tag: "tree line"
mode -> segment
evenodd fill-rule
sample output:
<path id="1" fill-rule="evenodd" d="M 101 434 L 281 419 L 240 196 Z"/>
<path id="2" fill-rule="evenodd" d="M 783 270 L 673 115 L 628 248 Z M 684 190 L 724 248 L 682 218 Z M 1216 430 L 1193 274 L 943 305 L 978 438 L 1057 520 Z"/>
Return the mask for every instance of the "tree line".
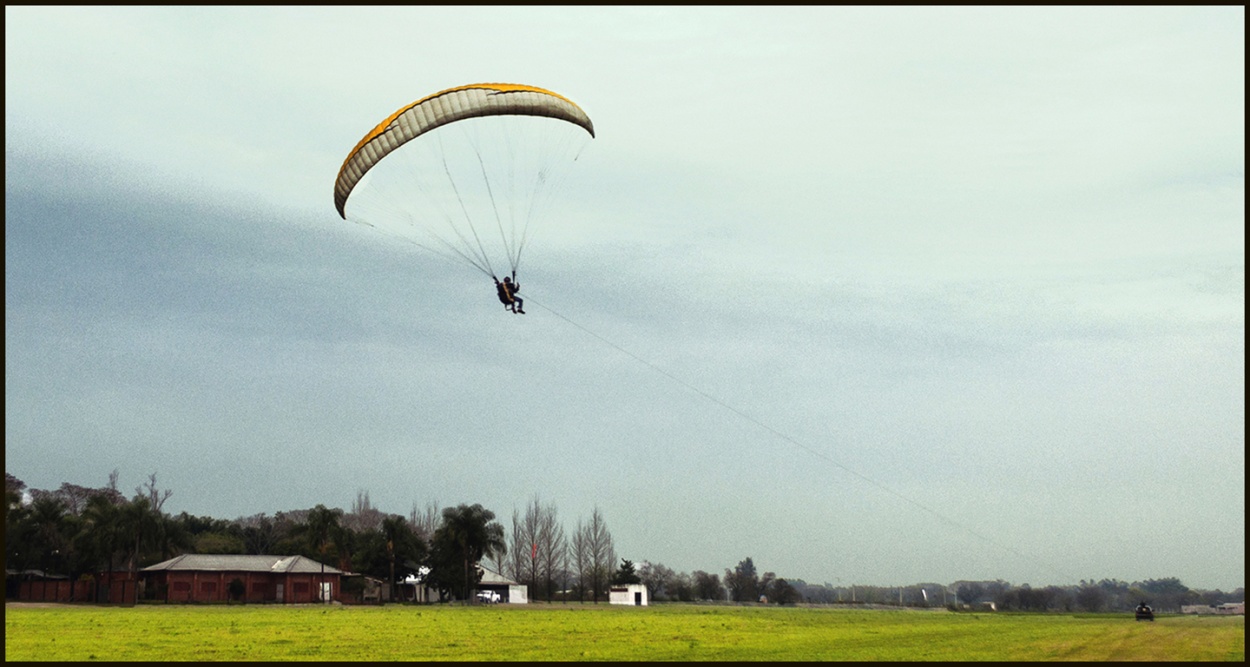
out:
<path id="1" fill-rule="evenodd" d="M 310 509 L 247 516 L 229 520 L 165 512 L 163 507 L 173 491 L 159 488 L 155 473 L 128 498 L 119 489 L 115 470 L 104 487 L 92 488 L 65 482 L 56 490 L 29 489 L 25 483 L 6 471 L 6 571 L 19 573 L 35 571 L 77 579 L 121 572 L 135 578 L 140 569 L 186 553 L 300 555 L 345 571 L 364 574 L 394 586 L 414 576 L 445 600 L 470 600 L 483 574 L 482 564 L 529 585 L 541 600 L 606 601 L 611 584 L 638 582 L 630 561 L 615 567 L 616 553 L 606 522 L 598 509 L 569 536 L 554 520 L 554 509 L 534 502 L 542 516 L 535 515 L 527 528 L 514 513 L 511 537 L 492 511 L 474 503 L 439 509 L 437 503 L 414 509 L 406 516 L 384 512 L 372 505 L 368 493 L 359 493 L 349 512 L 320 504 Z"/>
<path id="2" fill-rule="evenodd" d="M 6 472 L 6 569 L 11 572 L 38 570 L 75 579 L 127 571 L 133 579 L 139 569 L 185 553 L 298 555 L 395 585 L 413 576 L 447 600 L 470 600 L 486 566 L 527 587 L 530 600 L 604 602 L 612 585 L 641 583 L 654 601 L 717 602 L 780 604 L 860 604 L 1035 611 L 1128 611 L 1144 599 L 1160 611 L 1178 611 L 1181 605 L 1244 601 L 1244 587 L 1231 592 L 1191 590 L 1174 578 L 1129 583 L 1111 579 L 1083 581 L 1077 586 L 1015 586 L 1003 581 L 928 583 L 892 587 L 813 584 L 759 571 L 750 556 L 720 574 L 703 570 L 679 573 L 660 563 L 619 558 L 607 522 L 598 508 L 567 532 L 554 505 L 535 497 L 522 509 L 514 509 L 507 528 L 480 504 L 441 508 L 435 502 L 402 515 L 384 512 L 372 505 L 367 492 L 359 492 L 349 511 L 318 505 L 309 509 L 247 516 L 229 520 L 165 512 L 163 508 L 173 491 L 159 488 L 155 473 L 128 498 L 118 488 L 115 470 L 104 487 L 94 488 L 65 483 L 55 490 L 28 489 L 23 481 Z"/>

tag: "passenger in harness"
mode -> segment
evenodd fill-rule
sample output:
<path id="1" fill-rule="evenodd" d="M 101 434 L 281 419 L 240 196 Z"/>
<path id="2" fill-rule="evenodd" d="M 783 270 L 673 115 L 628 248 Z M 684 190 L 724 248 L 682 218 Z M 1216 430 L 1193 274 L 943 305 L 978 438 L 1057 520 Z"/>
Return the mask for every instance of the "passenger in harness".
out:
<path id="1" fill-rule="evenodd" d="M 514 313 L 519 314 L 524 314 L 523 305 L 523 299 L 515 295 L 520 290 L 519 282 L 514 282 L 515 276 L 514 271 L 511 278 L 505 276 L 502 282 L 492 276 L 496 283 L 498 297 L 503 304 Z"/>

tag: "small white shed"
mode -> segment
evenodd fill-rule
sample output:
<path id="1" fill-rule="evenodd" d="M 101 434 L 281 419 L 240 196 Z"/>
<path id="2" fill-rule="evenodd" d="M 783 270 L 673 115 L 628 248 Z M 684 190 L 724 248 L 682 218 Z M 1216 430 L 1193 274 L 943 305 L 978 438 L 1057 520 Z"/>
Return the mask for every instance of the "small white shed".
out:
<path id="1" fill-rule="evenodd" d="M 641 606 L 648 606 L 648 596 L 646 586 L 642 584 L 626 584 L 622 585 L 614 585 L 609 588 L 609 600 L 610 604 Z"/>

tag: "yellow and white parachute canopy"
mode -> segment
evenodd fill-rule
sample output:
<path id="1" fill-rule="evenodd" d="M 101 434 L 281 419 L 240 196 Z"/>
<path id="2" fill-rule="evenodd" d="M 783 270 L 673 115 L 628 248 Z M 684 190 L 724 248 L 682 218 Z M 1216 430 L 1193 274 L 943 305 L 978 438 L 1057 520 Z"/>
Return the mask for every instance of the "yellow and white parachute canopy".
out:
<path id="1" fill-rule="evenodd" d="M 578 105 L 557 93 L 525 84 L 478 83 L 447 89 L 402 107 L 367 133 L 346 157 L 335 182 L 334 202 L 341 217 L 404 237 L 422 247 L 468 263 L 493 276 L 491 257 L 504 253 L 512 271 L 516 271 L 532 225 L 544 215 L 567 170 L 595 134 L 591 119 Z"/>

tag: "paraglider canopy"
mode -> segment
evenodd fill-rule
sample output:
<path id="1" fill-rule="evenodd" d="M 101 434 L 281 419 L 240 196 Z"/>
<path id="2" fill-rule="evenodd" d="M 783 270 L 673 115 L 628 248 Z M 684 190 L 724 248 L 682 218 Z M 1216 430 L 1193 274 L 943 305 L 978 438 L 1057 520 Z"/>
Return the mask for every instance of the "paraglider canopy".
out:
<path id="1" fill-rule="evenodd" d="M 571 164 L 595 132 L 590 118 L 577 104 L 557 93 L 530 85 L 508 83 L 479 83 L 449 88 L 401 107 L 370 130 L 346 156 L 333 186 L 335 207 L 342 218 L 403 234 L 424 232 L 434 239 L 441 250 L 493 276 L 490 259 L 478 227 L 483 223 L 495 226 L 515 273 L 532 219 L 541 216 L 539 205 L 545 203 L 559 184 L 560 166 Z"/>
<path id="2" fill-rule="evenodd" d="M 335 183 L 335 205 L 341 217 L 346 218 L 344 207 L 352 190 L 364 174 L 384 157 L 407 142 L 448 123 L 471 118 L 498 115 L 520 115 L 543 116 L 561 119 L 580 125 L 593 137 L 594 131 L 592 122 L 582 109 L 566 98 L 545 89 L 519 84 L 483 83 L 451 88 L 421 99 L 398 110 L 365 135 L 345 159 Z"/>

